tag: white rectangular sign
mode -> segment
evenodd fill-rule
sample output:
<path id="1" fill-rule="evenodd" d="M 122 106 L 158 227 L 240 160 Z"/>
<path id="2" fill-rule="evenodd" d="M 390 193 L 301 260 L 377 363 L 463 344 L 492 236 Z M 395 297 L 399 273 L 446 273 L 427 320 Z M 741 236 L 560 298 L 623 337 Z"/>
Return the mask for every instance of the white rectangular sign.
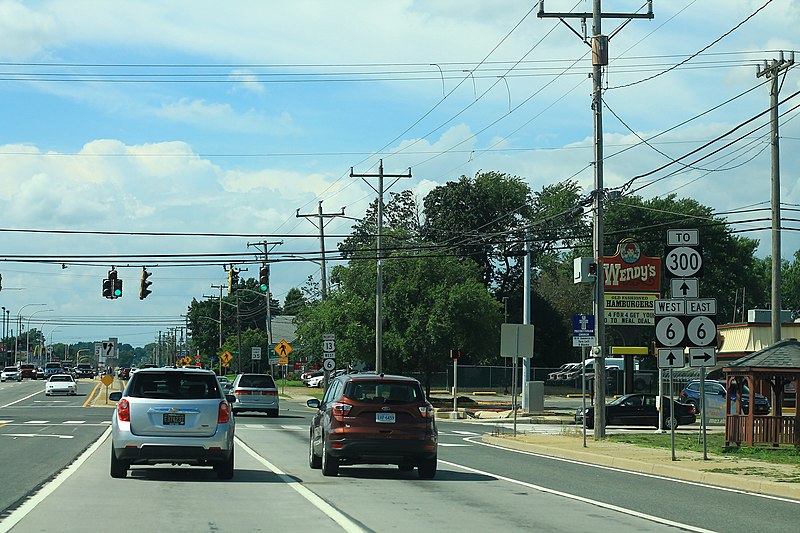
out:
<path id="1" fill-rule="evenodd" d="M 593 347 L 596 343 L 596 337 L 578 336 L 573 336 L 573 347 Z"/>
<path id="2" fill-rule="evenodd" d="M 699 282 L 698 278 L 672 278 L 670 281 L 670 287 L 672 298 L 699 298 Z"/>
<path id="3" fill-rule="evenodd" d="M 699 230 L 695 228 L 696 229 L 673 229 L 667 230 L 667 246 L 699 246 Z"/>
<path id="4" fill-rule="evenodd" d="M 716 355 L 714 347 L 689 347 L 689 367 L 712 367 L 716 365 Z"/>
<path id="5" fill-rule="evenodd" d="M 686 314 L 686 300 L 682 299 L 658 299 L 654 301 L 654 312 L 655 316 L 678 316 Z"/>
<path id="6" fill-rule="evenodd" d="M 686 299 L 686 314 L 691 316 L 704 315 L 717 315 L 717 302 L 715 298 L 708 298 L 704 299 Z"/>
<path id="7" fill-rule="evenodd" d="M 515 359 L 518 357 L 533 357 L 534 325 L 512 324 L 501 324 L 501 341 L 500 354 L 504 357 L 511 357 Z"/>
<path id="8" fill-rule="evenodd" d="M 684 351 L 682 347 L 677 347 L 673 348 L 658 348 L 658 368 L 664 369 L 665 368 L 682 368 L 685 366 L 684 355 Z"/>
<path id="9" fill-rule="evenodd" d="M 335 352 L 323 352 L 323 359 L 335 359 L 336 355 Z"/>

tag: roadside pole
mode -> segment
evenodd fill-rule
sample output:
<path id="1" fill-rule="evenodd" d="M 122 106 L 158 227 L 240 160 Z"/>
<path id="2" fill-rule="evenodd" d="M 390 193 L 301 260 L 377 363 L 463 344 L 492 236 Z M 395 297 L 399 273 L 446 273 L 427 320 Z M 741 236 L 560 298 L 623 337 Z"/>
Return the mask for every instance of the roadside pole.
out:
<path id="1" fill-rule="evenodd" d="M 581 395 L 582 399 L 582 422 L 583 444 L 583 448 L 587 447 L 586 424 L 586 399 L 585 394 L 586 392 L 585 372 L 586 346 L 581 346 L 582 360 L 582 366 L 581 375 L 582 391 Z"/>
<path id="2" fill-rule="evenodd" d="M 706 376 L 705 367 L 700 367 L 700 405 L 701 423 L 701 427 L 703 450 L 703 459 L 708 461 L 707 448 L 707 433 L 706 418 L 705 403 L 704 399 L 705 395 L 705 380 Z"/>
<path id="3" fill-rule="evenodd" d="M 670 417 L 671 439 L 671 455 L 672 461 L 677 461 L 675 449 L 675 412 L 674 407 L 675 405 L 673 391 L 673 369 L 669 367 L 669 382 L 670 404 L 670 411 L 669 415 Z"/>
<path id="4" fill-rule="evenodd" d="M 452 417 L 458 419 L 457 398 L 457 364 L 458 358 L 454 356 L 453 361 L 453 375 L 454 379 L 453 386 L 453 410 L 454 416 Z"/>

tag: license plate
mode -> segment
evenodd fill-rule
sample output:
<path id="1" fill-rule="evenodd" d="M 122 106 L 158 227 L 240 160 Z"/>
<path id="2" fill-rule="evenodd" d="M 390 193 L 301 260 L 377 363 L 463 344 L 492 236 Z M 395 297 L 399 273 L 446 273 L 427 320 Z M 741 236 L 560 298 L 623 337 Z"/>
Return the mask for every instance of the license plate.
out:
<path id="1" fill-rule="evenodd" d="M 376 413 L 376 422 L 381 423 L 395 423 L 396 419 L 395 413 Z"/>
<path id="2" fill-rule="evenodd" d="M 182 413 L 178 414 L 169 413 L 165 413 L 163 416 L 163 425 L 185 425 L 185 414 Z"/>

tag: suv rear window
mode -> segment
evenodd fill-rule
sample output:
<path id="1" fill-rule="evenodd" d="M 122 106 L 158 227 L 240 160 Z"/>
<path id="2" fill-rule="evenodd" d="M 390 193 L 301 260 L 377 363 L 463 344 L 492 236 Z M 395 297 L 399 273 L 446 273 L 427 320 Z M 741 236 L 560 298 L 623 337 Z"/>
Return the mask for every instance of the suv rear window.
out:
<path id="1" fill-rule="evenodd" d="M 238 387 L 255 388 L 276 388 L 276 386 L 272 376 L 264 374 L 243 374 L 238 383 Z"/>
<path id="2" fill-rule="evenodd" d="M 423 397 L 421 390 L 416 383 L 406 382 L 368 381 L 349 381 L 345 387 L 344 396 L 352 400 L 368 403 L 384 404 L 385 403 L 408 403 L 420 401 Z"/>
<path id="3" fill-rule="evenodd" d="M 131 397 L 173 399 L 213 399 L 222 397 L 214 376 L 210 375 L 193 374 L 176 372 L 135 372 L 126 394 Z"/>

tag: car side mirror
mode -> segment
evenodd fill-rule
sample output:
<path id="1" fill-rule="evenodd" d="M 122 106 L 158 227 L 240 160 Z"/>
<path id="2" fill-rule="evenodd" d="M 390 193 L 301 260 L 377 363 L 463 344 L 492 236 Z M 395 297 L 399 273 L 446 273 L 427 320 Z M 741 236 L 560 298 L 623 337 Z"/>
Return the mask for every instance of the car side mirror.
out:
<path id="1" fill-rule="evenodd" d="M 122 398 L 122 392 L 111 392 L 109 396 L 109 400 L 117 402 L 118 401 Z"/>
<path id="2" fill-rule="evenodd" d="M 307 401 L 307 406 L 311 408 L 318 409 L 319 409 L 321 405 L 321 401 L 319 399 L 313 398 L 308 400 Z"/>
<path id="3" fill-rule="evenodd" d="M 225 394 L 225 399 L 231 404 L 235 403 L 236 399 L 235 395 L 231 394 Z"/>

